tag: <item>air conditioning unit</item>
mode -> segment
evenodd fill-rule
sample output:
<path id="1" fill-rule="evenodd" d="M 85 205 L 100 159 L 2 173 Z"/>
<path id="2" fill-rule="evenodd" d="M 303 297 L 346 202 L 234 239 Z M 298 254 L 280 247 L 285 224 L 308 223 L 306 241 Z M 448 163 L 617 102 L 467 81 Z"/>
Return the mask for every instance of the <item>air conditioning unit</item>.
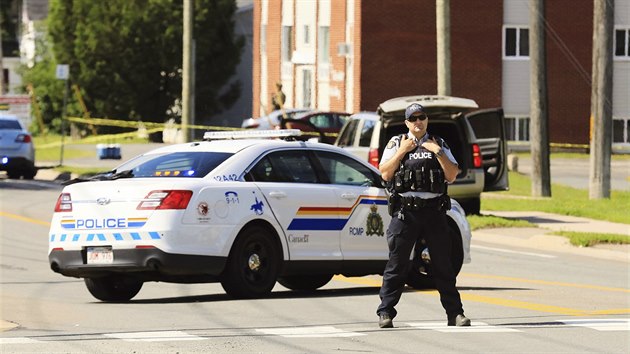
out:
<path id="1" fill-rule="evenodd" d="M 344 42 L 340 43 L 338 43 L 337 48 L 337 55 L 340 56 L 349 56 L 353 53 L 351 53 L 352 49 L 350 43 Z"/>

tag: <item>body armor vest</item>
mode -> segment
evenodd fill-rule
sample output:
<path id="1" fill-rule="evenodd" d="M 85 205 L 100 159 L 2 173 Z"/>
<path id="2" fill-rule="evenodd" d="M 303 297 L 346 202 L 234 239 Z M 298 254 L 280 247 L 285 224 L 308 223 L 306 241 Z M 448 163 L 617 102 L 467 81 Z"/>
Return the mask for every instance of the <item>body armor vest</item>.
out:
<path id="1" fill-rule="evenodd" d="M 443 170 L 435 154 L 419 145 L 415 149 L 407 153 L 403 158 L 397 171 L 395 172 L 391 187 L 395 193 L 401 193 L 409 191 L 432 192 L 432 193 L 445 194 L 447 190 Z M 443 143 L 441 138 L 435 138 L 442 147 Z"/>

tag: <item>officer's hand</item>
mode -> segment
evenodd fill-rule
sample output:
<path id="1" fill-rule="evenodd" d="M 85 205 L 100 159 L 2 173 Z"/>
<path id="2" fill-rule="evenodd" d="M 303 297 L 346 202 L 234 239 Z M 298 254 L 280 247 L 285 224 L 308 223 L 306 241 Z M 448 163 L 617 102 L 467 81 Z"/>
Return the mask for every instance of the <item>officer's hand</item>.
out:
<path id="1" fill-rule="evenodd" d="M 401 140 L 400 143 L 400 149 L 401 149 L 406 152 L 407 152 L 411 151 L 415 149 L 417 145 L 413 139 L 409 139 L 407 135 L 403 135 Z"/>
<path id="2" fill-rule="evenodd" d="M 441 150 L 441 149 L 434 137 L 431 137 L 431 139 L 429 139 L 423 143 L 422 142 L 422 147 L 436 154 Z"/>

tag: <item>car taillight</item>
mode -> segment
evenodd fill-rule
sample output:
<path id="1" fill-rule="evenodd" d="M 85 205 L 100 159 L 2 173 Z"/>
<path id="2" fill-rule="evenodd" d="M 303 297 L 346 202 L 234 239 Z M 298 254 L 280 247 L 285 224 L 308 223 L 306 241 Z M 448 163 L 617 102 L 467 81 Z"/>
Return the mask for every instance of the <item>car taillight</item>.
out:
<path id="1" fill-rule="evenodd" d="M 473 156 L 473 166 L 476 168 L 481 168 L 483 160 L 480 148 L 478 144 L 472 144 Z"/>
<path id="2" fill-rule="evenodd" d="M 22 143 L 30 143 L 32 140 L 30 135 L 26 134 L 20 134 L 16 137 L 15 142 Z"/>
<path id="3" fill-rule="evenodd" d="M 368 162 L 372 165 L 377 168 L 379 168 L 379 156 L 378 149 L 374 148 L 373 148 L 369 150 L 368 157 Z"/>
<path id="4" fill-rule="evenodd" d="M 55 207 L 54 212 L 68 212 L 72 211 L 72 203 L 70 193 L 61 193 L 56 203 Z"/>
<path id="5" fill-rule="evenodd" d="M 176 209 L 186 209 L 187 206 L 192 196 L 192 191 L 186 190 L 156 190 L 151 192 L 137 205 L 137 210 Z"/>

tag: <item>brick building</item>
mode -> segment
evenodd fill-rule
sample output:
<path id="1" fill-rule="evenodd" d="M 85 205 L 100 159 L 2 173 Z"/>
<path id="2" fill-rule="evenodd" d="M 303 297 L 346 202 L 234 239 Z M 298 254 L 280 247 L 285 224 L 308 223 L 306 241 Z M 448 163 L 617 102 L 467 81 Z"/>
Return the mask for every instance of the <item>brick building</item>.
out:
<path id="1" fill-rule="evenodd" d="M 282 82 L 287 98 L 286 107 L 307 107 L 325 110 L 360 111 L 374 111 L 380 102 L 393 97 L 437 93 L 436 34 L 436 0 L 258 0 L 254 3 L 253 82 L 253 114 L 260 115 L 267 113 L 275 82 Z M 529 0 L 471 0 L 450 2 L 451 95 L 475 99 L 482 108 L 503 106 L 507 119 L 507 130 L 511 141 L 529 141 L 529 54 L 528 50 Z M 547 68 L 550 139 L 551 143 L 588 144 L 591 88 L 593 0 L 554 0 L 545 2 Z M 616 145 L 630 146 L 630 0 L 614 0 L 615 8 L 614 24 L 613 89 L 613 140 Z"/>

